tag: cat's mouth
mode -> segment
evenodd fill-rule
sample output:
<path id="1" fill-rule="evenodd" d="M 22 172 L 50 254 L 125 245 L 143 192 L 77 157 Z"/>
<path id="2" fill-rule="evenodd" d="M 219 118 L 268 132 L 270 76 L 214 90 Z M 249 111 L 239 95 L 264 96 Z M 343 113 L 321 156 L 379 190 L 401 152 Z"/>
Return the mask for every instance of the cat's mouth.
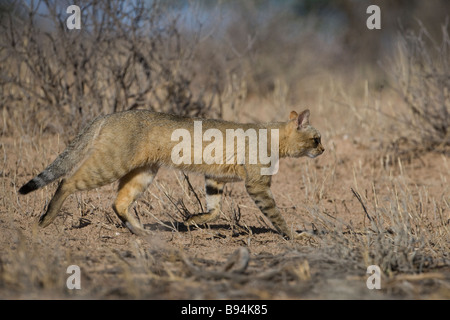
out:
<path id="1" fill-rule="evenodd" d="M 314 152 L 308 152 L 307 155 L 308 157 L 313 159 L 314 158 L 318 157 L 320 155 L 325 151 L 323 150 L 319 150 L 321 151 L 316 152 L 318 151 Z"/>

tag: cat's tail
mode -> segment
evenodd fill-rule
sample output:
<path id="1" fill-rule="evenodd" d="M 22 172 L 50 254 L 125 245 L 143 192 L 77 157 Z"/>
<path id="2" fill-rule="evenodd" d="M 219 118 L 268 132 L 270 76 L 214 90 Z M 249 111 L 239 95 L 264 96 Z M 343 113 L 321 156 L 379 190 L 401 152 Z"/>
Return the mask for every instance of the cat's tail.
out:
<path id="1" fill-rule="evenodd" d="M 74 140 L 69 145 L 51 164 L 35 177 L 22 186 L 19 190 L 20 194 L 24 195 L 36 190 L 58 179 L 66 174 L 76 167 L 86 156 L 88 154 L 93 141 L 98 134 L 103 123 L 100 119 L 104 117 L 99 117 L 86 126 Z"/>
<path id="2" fill-rule="evenodd" d="M 27 194 L 40 188 L 50 183 L 64 175 L 68 171 L 75 165 L 74 160 L 68 147 L 66 150 L 57 157 L 53 163 L 52 163 L 45 169 L 35 177 L 29 181 L 19 189 L 19 193 L 23 195 Z"/>

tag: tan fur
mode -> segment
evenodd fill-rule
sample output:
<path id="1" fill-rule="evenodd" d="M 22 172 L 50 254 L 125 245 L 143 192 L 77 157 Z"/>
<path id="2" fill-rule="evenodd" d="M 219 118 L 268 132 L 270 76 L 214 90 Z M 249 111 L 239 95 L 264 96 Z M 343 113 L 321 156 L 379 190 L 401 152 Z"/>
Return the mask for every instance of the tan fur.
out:
<path id="1" fill-rule="evenodd" d="M 309 109 L 299 114 L 292 110 L 288 122 L 280 122 L 260 124 L 243 124 L 219 120 L 197 119 L 142 110 L 132 110 L 113 114 L 97 118 L 81 132 L 60 156 L 39 175 L 18 190 L 24 195 L 64 175 L 63 179 L 49 205 L 46 213 L 41 216 L 39 223 L 43 228 L 53 221 L 67 196 L 77 191 L 88 190 L 111 183 L 119 179 L 119 188 L 117 197 L 113 206 L 114 210 L 123 223 L 134 233 L 142 235 L 145 231 L 139 222 L 128 211 L 132 204 L 151 183 L 159 168 L 163 166 L 204 174 L 206 179 L 207 206 L 208 212 L 195 215 L 188 219 L 187 224 L 202 224 L 215 220 L 219 215 L 221 199 L 225 182 L 244 181 L 247 191 L 260 209 L 270 220 L 278 232 L 289 238 L 295 237 L 287 226 L 278 209 L 270 192 L 271 176 L 261 174 L 262 164 L 225 164 L 185 164 L 175 165 L 171 158 L 171 152 L 178 141 L 171 141 L 172 132 L 177 129 L 187 129 L 193 137 L 193 120 L 201 120 L 203 132 L 208 129 L 213 128 L 220 130 L 225 138 L 225 129 L 279 129 L 279 158 L 307 156 L 315 157 L 323 153 L 324 149 L 320 141 L 320 133 L 309 124 Z M 193 146 L 191 154 L 193 159 L 194 150 Z M 203 142 L 203 148 L 209 143 Z"/>

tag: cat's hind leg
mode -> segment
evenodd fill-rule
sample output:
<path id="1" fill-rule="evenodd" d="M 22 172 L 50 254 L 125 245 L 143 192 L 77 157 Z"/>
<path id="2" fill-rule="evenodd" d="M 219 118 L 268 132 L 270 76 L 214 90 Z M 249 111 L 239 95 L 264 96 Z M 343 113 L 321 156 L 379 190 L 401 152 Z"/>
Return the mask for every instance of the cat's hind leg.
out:
<path id="1" fill-rule="evenodd" d="M 119 191 L 113 207 L 114 211 L 126 227 L 133 233 L 139 235 L 145 235 L 146 232 L 141 224 L 134 216 L 130 214 L 129 209 L 134 202 L 152 182 L 159 168 L 155 166 L 148 166 L 134 169 L 119 180 Z"/>
<path id="2" fill-rule="evenodd" d="M 219 217 L 221 208 L 221 203 L 225 182 L 222 182 L 208 176 L 205 176 L 205 188 L 206 194 L 207 212 L 193 215 L 185 222 L 189 225 L 201 225 L 206 223 L 215 221 Z"/>

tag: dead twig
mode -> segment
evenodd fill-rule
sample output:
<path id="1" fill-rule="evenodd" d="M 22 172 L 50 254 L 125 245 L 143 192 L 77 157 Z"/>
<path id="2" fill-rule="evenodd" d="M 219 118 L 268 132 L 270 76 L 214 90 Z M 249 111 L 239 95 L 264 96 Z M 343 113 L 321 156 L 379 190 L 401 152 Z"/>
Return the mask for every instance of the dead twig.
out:
<path id="1" fill-rule="evenodd" d="M 373 218 L 369 215 L 365 205 L 364 204 L 361 198 L 361 197 L 358 192 L 356 192 L 352 187 L 351 190 L 354 195 L 360 203 L 366 215 L 369 220 L 369 221 L 373 222 Z"/>

